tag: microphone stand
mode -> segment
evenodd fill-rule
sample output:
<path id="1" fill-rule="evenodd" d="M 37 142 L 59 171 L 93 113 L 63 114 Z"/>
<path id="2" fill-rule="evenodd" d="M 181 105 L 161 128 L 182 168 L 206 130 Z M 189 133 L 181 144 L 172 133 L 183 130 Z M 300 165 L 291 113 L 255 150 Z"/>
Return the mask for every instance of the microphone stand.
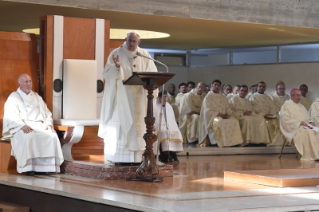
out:
<path id="1" fill-rule="evenodd" d="M 161 125 L 163 110 L 163 103 L 164 91 L 165 85 L 164 83 L 162 87 L 162 91 L 161 108 L 159 122 L 159 129 L 157 135 L 160 135 L 161 131 Z M 165 67 L 166 69 L 167 74 L 169 71 L 168 67 L 163 63 L 150 57 L 143 54 L 139 52 L 137 52 L 136 55 L 139 56 L 149 59 Z M 157 150 L 156 164 L 161 167 L 165 166 L 165 164 L 159 161 L 159 150 L 160 142 L 158 139 Z M 166 124 L 167 126 L 167 121 Z"/>

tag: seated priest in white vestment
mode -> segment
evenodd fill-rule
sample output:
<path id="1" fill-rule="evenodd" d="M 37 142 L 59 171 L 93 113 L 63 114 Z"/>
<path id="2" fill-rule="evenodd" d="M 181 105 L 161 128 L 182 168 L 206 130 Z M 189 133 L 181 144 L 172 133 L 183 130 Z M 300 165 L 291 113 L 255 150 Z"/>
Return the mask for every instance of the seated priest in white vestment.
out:
<path id="1" fill-rule="evenodd" d="M 145 149 L 145 143 L 143 136 L 146 132 L 146 127 L 144 120 L 147 110 L 147 91 L 140 85 L 123 85 L 122 81 L 127 79 L 131 76 L 133 72 L 157 72 L 157 69 L 153 61 L 143 57 L 136 56 L 136 51 L 150 57 L 149 53 L 145 50 L 138 47 L 141 41 L 138 32 L 134 31 L 130 31 L 125 39 L 125 43 L 121 46 L 110 53 L 106 64 L 102 74 L 105 80 L 105 89 L 101 108 L 101 112 L 98 136 L 104 139 L 104 155 L 105 163 L 111 162 L 141 162 L 141 158 L 142 154 Z M 157 96 L 157 91 L 154 91 L 154 95 Z M 156 101 L 154 97 L 154 106 Z"/>
<path id="2" fill-rule="evenodd" d="M 179 92 L 176 96 L 175 99 L 175 103 L 180 110 L 180 108 L 181 101 L 184 97 L 184 94 L 186 94 L 186 87 L 187 87 L 186 83 L 180 83 L 179 86 Z M 179 120 L 180 119 L 177 119 L 177 123 Z"/>
<path id="3" fill-rule="evenodd" d="M 171 85 L 170 83 L 167 89 L 167 97 L 168 97 L 167 101 L 172 107 L 174 112 L 175 118 L 175 120 L 178 120 L 179 118 L 179 109 L 177 105 L 176 104 L 176 97 L 177 95 L 175 93 L 175 86 L 172 82 Z"/>
<path id="4" fill-rule="evenodd" d="M 195 82 L 191 81 L 190 80 L 187 84 L 187 88 L 186 89 L 187 93 L 191 92 L 196 86 Z"/>
<path id="5" fill-rule="evenodd" d="M 179 128 L 182 134 L 183 138 L 183 143 L 192 143 L 198 140 L 198 122 L 201 109 L 202 103 L 206 95 L 205 91 L 206 86 L 204 82 L 200 82 L 195 89 L 194 89 L 186 95 L 185 96 L 182 101 L 180 108 L 180 113 Z"/>
<path id="6" fill-rule="evenodd" d="M 296 88 L 291 90 L 291 100 L 287 100 L 283 105 L 280 112 L 281 119 L 280 120 L 280 128 L 282 132 L 285 136 L 288 141 L 294 143 L 297 149 L 301 156 L 301 160 L 319 160 L 319 132 L 314 131 L 316 124 L 312 122 L 306 109 L 300 102 L 301 96 L 301 91 Z"/>
<path id="7" fill-rule="evenodd" d="M 309 111 L 310 119 L 314 122 L 316 126 L 319 126 L 319 98 L 317 98 L 312 104 Z"/>
<path id="8" fill-rule="evenodd" d="M 285 85 L 283 81 L 279 81 L 276 85 L 276 91 L 272 92 L 270 96 L 272 100 L 273 101 L 276 108 L 276 112 L 278 116 L 280 111 L 282 106 L 286 100 L 290 100 L 290 96 L 289 95 L 285 93 Z"/>
<path id="9" fill-rule="evenodd" d="M 299 89 L 301 92 L 301 98 L 300 102 L 307 110 L 308 112 L 312 103 L 312 100 L 307 96 L 308 90 L 308 86 L 305 84 L 301 84 L 303 85 L 300 85 Z"/>
<path id="10" fill-rule="evenodd" d="M 7 139 L 11 139 L 12 150 L 11 154 L 17 159 L 17 171 L 20 173 L 25 172 L 29 175 L 39 174 L 51 172 L 60 172 L 60 166 L 64 160 L 59 139 L 53 127 L 52 115 L 44 101 L 36 92 L 32 91 L 32 81 L 30 76 L 26 74 L 19 75 L 18 81 L 19 87 L 16 92 L 11 93 L 6 102 L 4 107 L 3 130 L 3 140 Z"/>
<path id="11" fill-rule="evenodd" d="M 253 85 L 251 85 L 250 90 L 251 91 L 247 94 L 246 98 L 249 100 L 252 95 L 257 92 L 257 86 L 259 85 L 255 84 Z"/>
<path id="12" fill-rule="evenodd" d="M 232 114 L 239 122 L 242 135 L 244 141 L 243 146 L 250 144 L 269 144 L 270 142 L 267 125 L 264 117 L 255 114 L 252 110 L 252 105 L 249 100 L 245 98 L 248 92 L 248 88 L 245 84 L 240 87 L 239 93 L 229 100 L 230 105 L 232 110 Z"/>
<path id="13" fill-rule="evenodd" d="M 257 92 L 253 94 L 250 98 L 253 108 L 253 112 L 260 116 L 265 118 L 267 125 L 271 141 L 270 145 L 282 145 L 284 141 L 282 134 L 280 133 L 280 129 L 278 125 L 278 121 L 276 119 L 278 119 L 275 105 L 272 100 L 268 95 L 264 93 L 266 89 L 266 85 L 265 82 L 258 82 Z"/>
<path id="14" fill-rule="evenodd" d="M 224 84 L 226 85 L 223 85 L 223 95 L 227 97 L 229 96 L 227 95 L 231 95 L 232 90 L 232 86 L 228 84 Z"/>
<path id="15" fill-rule="evenodd" d="M 172 106 L 167 102 L 167 93 L 168 92 L 164 91 L 164 95 L 162 99 L 162 91 L 160 91 L 158 95 L 158 100 L 156 104 L 157 112 L 154 117 L 156 118 L 155 123 L 155 127 L 157 131 L 157 141 L 153 145 L 154 154 L 157 155 L 157 150 L 158 140 L 160 143 L 160 155 L 159 157 L 162 162 L 178 162 L 176 152 L 180 152 L 183 151 L 183 139 L 179 129 L 176 122 Z M 159 128 L 160 124 L 160 115 L 162 109 L 161 128 Z M 162 107 L 162 103 L 164 106 Z"/>
<path id="16" fill-rule="evenodd" d="M 277 126 L 280 126 L 280 118 L 279 113 L 281 109 L 282 106 L 286 100 L 290 100 L 290 96 L 289 95 L 285 93 L 285 83 L 282 81 L 278 81 L 276 85 L 276 91 L 272 92 L 270 96 L 275 105 L 276 109 L 276 113 L 278 118 L 276 119 L 277 123 Z M 284 136 L 282 134 L 283 139 L 286 140 Z M 288 144 L 286 141 L 286 144 L 290 145 L 289 141 Z M 281 131 L 280 132 L 281 134 Z"/>
<path id="17" fill-rule="evenodd" d="M 212 83 L 212 90 L 206 96 L 203 102 L 200 114 L 198 130 L 199 141 L 198 146 L 206 146 L 212 144 L 216 144 L 220 147 L 225 147 L 229 146 L 242 145 L 243 141 L 238 120 L 231 116 L 231 109 L 230 109 L 227 97 L 220 93 L 221 83 L 219 80 L 214 80 Z"/>
<path id="18" fill-rule="evenodd" d="M 232 91 L 232 93 L 229 93 L 227 96 L 228 100 L 229 100 L 235 95 L 239 94 L 240 85 L 235 85 Z"/>

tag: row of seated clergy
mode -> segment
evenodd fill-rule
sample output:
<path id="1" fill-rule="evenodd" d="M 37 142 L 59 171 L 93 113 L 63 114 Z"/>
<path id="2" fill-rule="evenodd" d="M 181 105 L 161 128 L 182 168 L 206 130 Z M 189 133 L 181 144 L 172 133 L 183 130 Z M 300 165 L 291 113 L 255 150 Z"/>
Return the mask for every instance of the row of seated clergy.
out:
<path id="1" fill-rule="evenodd" d="M 37 93 L 32 91 L 32 81 L 30 76 L 26 74 L 21 74 L 18 79 L 19 89 L 15 92 L 11 93 L 6 102 L 4 107 L 3 130 L 3 140 L 7 139 L 11 139 L 12 150 L 11 154 L 16 158 L 17 164 L 17 170 L 19 173 L 26 172 L 33 174 L 36 172 L 60 172 L 60 166 L 64 160 L 59 139 L 53 127 L 52 115 L 47 106 L 42 99 Z"/>
<path id="2" fill-rule="evenodd" d="M 318 125 L 318 116 L 317 118 L 318 110 L 318 98 L 312 105 L 310 110 L 311 118 L 306 108 L 300 103 L 301 97 L 301 91 L 295 88 L 291 92 L 291 100 L 286 101 L 283 105 L 280 112 L 280 128 L 282 132 L 288 141 L 294 143 L 298 151 L 301 156 L 301 160 L 319 160 L 319 133 L 311 129 Z"/>
<path id="3" fill-rule="evenodd" d="M 201 83 L 191 92 L 187 94 L 181 104 L 180 117 L 180 127 L 184 140 L 186 139 L 190 143 L 198 139 L 199 146 L 205 146 L 211 144 L 216 144 L 220 147 L 239 145 L 246 145 L 250 143 L 262 143 L 267 144 L 282 145 L 284 138 L 280 132 L 276 114 L 275 106 L 269 96 L 264 93 L 266 86 L 263 82 L 259 83 L 259 92 L 254 94 L 253 98 L 249 102 L 245 97 L 248 91 L 247 86 L 242 88 L 245 92 L 242 97 L 235 95 L 231 99 L 229 103 L 227 98 L 219 92 L 221 84 L 220 80 L 215 80 L 212 84 L 212 91 L 207 94 L 205 98 L 203 97 L 205 94 L 199 95 L 196 90 L 198 89 Z M 201 105 L 200 112 L 198 115 L 194 109 L 198 110 Z M 202 99 L 204 101 L 198 101 Z M 184 109 L 185 107 L 188 111 Z"/>

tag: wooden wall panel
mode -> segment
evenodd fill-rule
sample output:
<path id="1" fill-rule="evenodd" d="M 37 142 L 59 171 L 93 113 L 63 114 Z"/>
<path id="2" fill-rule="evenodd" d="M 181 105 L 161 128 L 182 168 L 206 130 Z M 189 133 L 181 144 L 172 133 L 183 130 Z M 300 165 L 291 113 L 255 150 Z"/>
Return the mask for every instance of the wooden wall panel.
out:
<path id="1" fill-rule="evenodd" d="M 104 32 L 105 36 L 104 45 L 104 65 L 106 64 L 108 57 L 110 53 L 110 22 L 109 20 L 105 20 L 105 25 Z"/>
<path id="2" fill-rule="evenodd" d="M 64 17 L 63 43 L 63 59 L 80 59 L 95 60 L 95 19 L 72 18 L 68 17 Z"/>
<path id="3" fill-rule="evenodd" d="M 39 67 L 40 72 L 39 76 L 40 82 L 40 92 L 39 92 L 42 96 L 47 105 L 49 110 L 52 111 L 53 103 L 53 47 L 53 16 L 43 16 L 45 17 L 40 17 L 40 29 L 39 62 Z M 40 38 L 44 38 L 43 40 Z"/>
<path id="4" fill-rule="evenodd" d="M 33 83 L 33 90 L 37 92 L 39 91 L 38 81 L 37 60 L 37 51 L 36 53 L 37 43 L 36 38 L 34 34 L 21 33 L 13 32 L 0 32 L 0 72 L 1 76 L 0 81 L 0 128 L 2 133 L 2 122 L 4 110 L 4 104 L 11 92 L 16 91 L 18 87 L 17 77 L 21 74 L 26 73 L 30 75 L 32 79 Z"/>

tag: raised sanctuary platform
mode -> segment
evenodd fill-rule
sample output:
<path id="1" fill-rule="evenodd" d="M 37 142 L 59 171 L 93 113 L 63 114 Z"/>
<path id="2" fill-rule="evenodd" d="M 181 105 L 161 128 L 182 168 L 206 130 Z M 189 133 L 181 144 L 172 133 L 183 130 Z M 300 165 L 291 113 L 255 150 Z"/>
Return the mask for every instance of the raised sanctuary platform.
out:
<path id="1" fill-rule="evenodd" d="M 224 171 L 224 179 L 229 180 L 238 181 L 244 183 L 251 183 L 279 187 L 293 187 L 314 186 L 319 185 L 319 168 L 314 168 L 310 169 L 288 169 L 266 170 L 251 170 L 229 171 Z"/>
<path id="2" fill-rule="evenodd" d="M 178 212 L 193 211 L 199 212 L 206 211 L 232 211 L 236 212 L 247 211 L 277 212 L 282 211 L 319 211 L 319 187 L 315 186 L 281 188 L 238 181 L 224 180 L 224 170 L 235 171 L 239 170 L 245 171 L 262 170 L 274 171 L 281 170 L 290 170 L 294 169 L 301 173 L 309 169 L 319 170 L 319 162 L 313 161 L 301 161 L 296 159 L 294 154 L 287 154 L 279 159 L 277 154 L 271 155 L 239 155 L 217 156 L 201 156 L 179 157 L 180 163 L 173 163 L 174 169 L 173 177 L 164 178 L 163 182 L 155 183 L 120 180 L 102 180 L 63 174 L 56 174 L 31 176 L 0 173 L 0 201 L 4 201 L 27 206 L 33 211 L 58 212 L 86 212 L 115 211 L 119 212 L 134 211 L 174 211 Z"/>

